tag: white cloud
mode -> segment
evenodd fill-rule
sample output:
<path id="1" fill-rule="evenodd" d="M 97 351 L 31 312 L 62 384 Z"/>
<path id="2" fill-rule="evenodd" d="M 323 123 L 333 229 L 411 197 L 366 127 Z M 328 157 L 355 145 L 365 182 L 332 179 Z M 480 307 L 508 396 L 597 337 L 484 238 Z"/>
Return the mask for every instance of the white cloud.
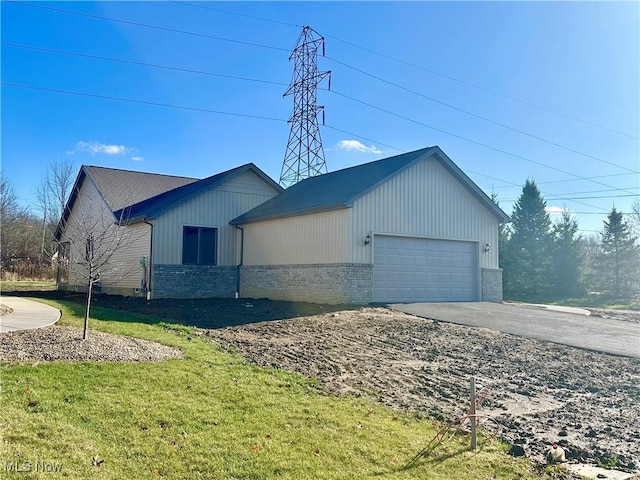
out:
<path id="1" fill-rule="evenodd" d="M 545 211 L 550 215 L 561 215 L 566 209 L 561 207 L 555 206 L 547 206 L 549 207 L 545 207 Z"/>
<path id="2" fill-rule="evenodd" d="M 106 144 L 95 141 L 90 142 L 80 141 L 75 146 L 73 150 L 67 153 L 84 152 L 89 152 L 92 156 L 97 154 L 118 155 L 123 155 L 130 152 L 135 151 L 135 149 L 127 147 L 123 145 Z"/>
<path id="3" fill-rule="evenodd" d="M 135 161 L 137 162 L 142 161 L 145 159 L 142 157 L 138 156 L 134 156 L 130 158 L 132 159 L 131 160 Z"/>
<path id="4" fill-rule="evenodd" d="M 347 151 L 357 151 L 365 153 L 369 153 L 378 154 L 383 153 L 375 145 L 367 146 L 357 140 L 341 140 L 336 144 L 336 148 Z"/>

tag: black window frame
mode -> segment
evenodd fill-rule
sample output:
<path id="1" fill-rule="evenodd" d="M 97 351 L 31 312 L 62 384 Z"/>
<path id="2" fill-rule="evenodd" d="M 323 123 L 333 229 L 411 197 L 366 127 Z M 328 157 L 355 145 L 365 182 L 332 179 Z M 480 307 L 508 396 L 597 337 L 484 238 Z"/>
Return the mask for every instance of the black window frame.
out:
<path id="1" fill-rule="evenodd" d="M 182 235 L 182 265 L 202 265 L 217 266 L 218 252 L 218 227 L 208 227 L 184 225 Z"/>

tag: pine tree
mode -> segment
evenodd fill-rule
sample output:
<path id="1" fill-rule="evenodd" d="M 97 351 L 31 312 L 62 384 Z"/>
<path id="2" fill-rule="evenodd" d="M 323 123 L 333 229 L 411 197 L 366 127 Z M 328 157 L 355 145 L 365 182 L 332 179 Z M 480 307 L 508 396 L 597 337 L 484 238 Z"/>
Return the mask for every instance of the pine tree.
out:
<path id="1" fill-rule="evenodd" d="M 623 219 L 622 213 L 618 212 L 614 207 L 604 222 L 604 229 L 601 236 L 601 252 L 598 258 L 597 264 L 601 288 L 604 292 L 616 297 L 624 297 L 639 289 L 637 274 L 640 257 L 640 248 L 635 244 L 636 238 L 631 235 L 628 224 Z"/>
<path id="2" fill-rule="evenodd" d="M 578 233 L 578 224 L 576 219 L 571 217 L 570 213 L 566 210 L 562 212 L 562 217 L 554 224 L 552 233 L 553 237 L 553 254 L 555 291 L 560 297 L 567 298 L 584 295 L 584 289 L 582 280 L 581 269 L 585 254 L 582 243 L 582 237 Z"/>
<path id="3" fill-rule="evenodd" d="M 501 223 L 498 226 L 498 241 L 499 263 L 499 267 L 503 269 L 503 291 L 508 292 L 511 280 L 510 275 L 512 271 L 510 260 L 511 260 L 509 248 L 509 241 L 511 232 L 510 225 Z M 498 195 L 492 192 L 491 198 L 498 207 L 499 203 Z"/>
<path id="4" fill-rule="evenodd" d="M 551 221 L 545 210 L 546 203 L 534 181 L 528 179 L 523 187 L 522 193 L 515 205 L 512 215 L 511 233 L 508 243 L 508 261 L 503 262 L 505 280 L 505 293 L 512 297 L 533 297 L 548 296 L 551 292 L 553 283 L 552 252 Z"/>

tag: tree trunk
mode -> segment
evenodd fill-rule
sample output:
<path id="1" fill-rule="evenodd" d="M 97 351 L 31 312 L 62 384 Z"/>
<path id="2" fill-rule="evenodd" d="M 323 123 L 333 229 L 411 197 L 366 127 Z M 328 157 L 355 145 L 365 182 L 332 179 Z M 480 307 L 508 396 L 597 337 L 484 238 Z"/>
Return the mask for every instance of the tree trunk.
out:
<path id="1" fill-rule="evenodd" d="M 86 340 L 87 336 L 88 328 L 88 324 L 90 312 L 91 299 L 92 293 L 93 281 L 89 281 L 87 296 L 87 300 L 85 313 L 83 333 L 83 340 Z"/>

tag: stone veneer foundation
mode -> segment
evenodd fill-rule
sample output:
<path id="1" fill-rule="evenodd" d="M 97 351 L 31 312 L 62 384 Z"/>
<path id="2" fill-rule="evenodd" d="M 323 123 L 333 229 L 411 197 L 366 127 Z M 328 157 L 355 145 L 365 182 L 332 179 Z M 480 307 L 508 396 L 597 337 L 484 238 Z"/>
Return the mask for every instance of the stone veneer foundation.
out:
<path id="1" fill-rule="evenodd" d="M 275 300 L 281 300 L 333 304 L 366 304 L 371 302 L 373 297 L 373 266 L 369 264 L 313 264 L 309 265 L 247 266 L 240 267 L 240 296 L 247 298 L 269 298 Z"/>

